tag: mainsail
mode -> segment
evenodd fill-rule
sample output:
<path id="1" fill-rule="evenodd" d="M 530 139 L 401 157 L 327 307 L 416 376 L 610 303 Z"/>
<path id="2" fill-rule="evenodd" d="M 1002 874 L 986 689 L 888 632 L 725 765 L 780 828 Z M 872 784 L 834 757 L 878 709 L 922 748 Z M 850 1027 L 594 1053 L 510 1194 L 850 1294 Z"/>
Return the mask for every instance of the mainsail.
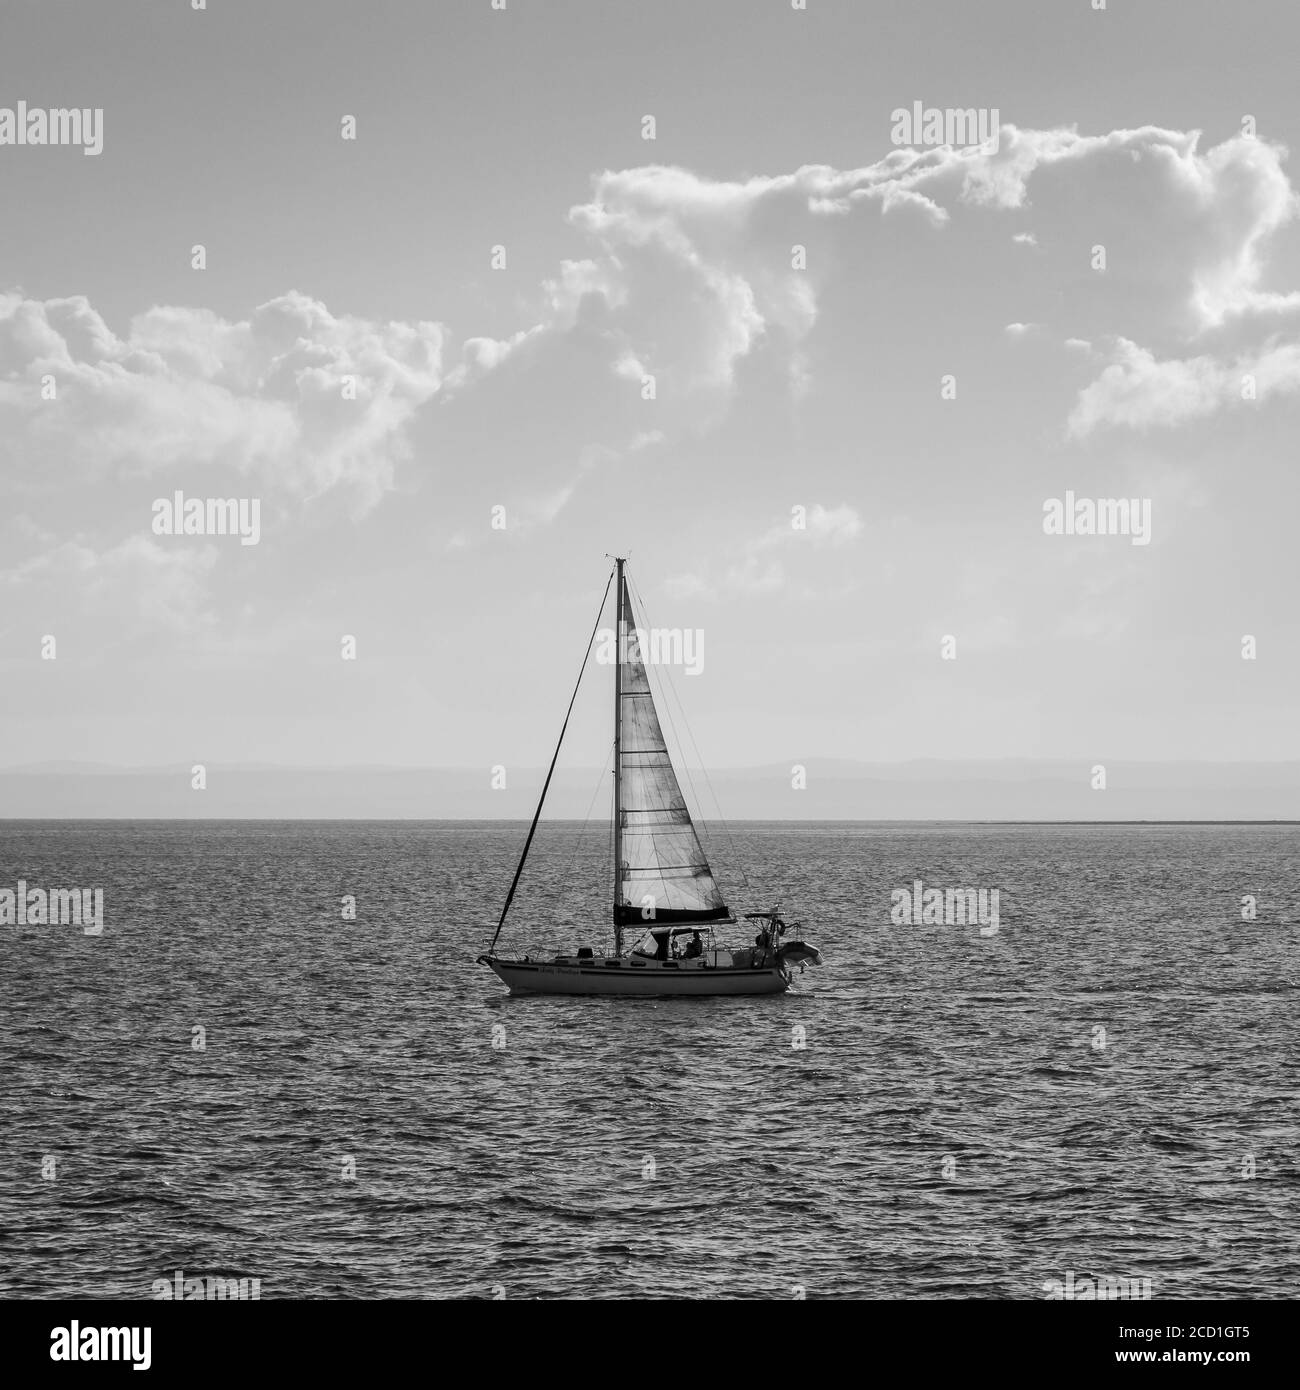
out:
<path id="1" fill-rule="evenodd" d="M 694 828 L 665 743 L 636 635 L 637 629 L 620 562 L 618 642 L 618 776 L 614 920 L 617 927 L 637 923 L 673 923 L 716 920 L 730 916 Z"/>

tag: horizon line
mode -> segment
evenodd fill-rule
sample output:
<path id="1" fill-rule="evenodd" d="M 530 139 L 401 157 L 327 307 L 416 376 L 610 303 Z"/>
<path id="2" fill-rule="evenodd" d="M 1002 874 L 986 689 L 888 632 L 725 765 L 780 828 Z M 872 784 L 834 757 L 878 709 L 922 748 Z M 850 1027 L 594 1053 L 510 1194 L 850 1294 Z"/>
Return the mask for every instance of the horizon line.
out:
<path id="1" fill-rule="evenodd" d="M 844 765 L 868 767 L 904 767 L 919 764 L 1078 763 L 1103 762 L 1118 765 L 1233 767 L 1274 767 L 1300 766 L 1300 757 L 1274 759 L 1252 758 L 1228 759 L 1188 758 L 1115 758 L 1105 754 L 1063 755 L 922 756 L 893 760 L 844 757 L 832 754 L 801 754 L 789 765 L 832 761 Z M 246 762 L 226 762 L 208 759 L 206 764 L 234 771 L 336 772 L 460 772 L 481 774 L 486 764 L 406 764 L 378 763 L 318 764 Z M 191 766 L 187 761 L 150 764 L 123 764 L 71 759 L 1 766 L 0 776 L 100 770 L 111 772 L 163 772 Z M 786 766 L 790 759 L 774 758 L 760 762 L 710 765 L 711 772 L 745 771 Z M 593 763 L 565 766 L 558 771 L 608 774 L 609 770 Z M 515 764 L 526 769 L 545 768 L 544 762 Z"/>

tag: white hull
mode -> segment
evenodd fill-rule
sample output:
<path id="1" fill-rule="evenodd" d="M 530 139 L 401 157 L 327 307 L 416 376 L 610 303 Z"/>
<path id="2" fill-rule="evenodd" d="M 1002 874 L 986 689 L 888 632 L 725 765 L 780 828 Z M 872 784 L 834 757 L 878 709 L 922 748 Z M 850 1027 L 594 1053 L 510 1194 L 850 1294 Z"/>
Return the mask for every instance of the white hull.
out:
<path id="1" fill-rule="evenodd" d="M 578 961 L 530 962 L 483 958 L 514 994 L 611 995 L 629 997 L 688 997 L 755 995 L 782 993 L 789 987 L 789 977 L 778 963 L 760 966 L 710 965 L 698 960 L 670 963 L 651 961 L 634 964 L 629 957 L 612 966 L 599 959 Z"/>

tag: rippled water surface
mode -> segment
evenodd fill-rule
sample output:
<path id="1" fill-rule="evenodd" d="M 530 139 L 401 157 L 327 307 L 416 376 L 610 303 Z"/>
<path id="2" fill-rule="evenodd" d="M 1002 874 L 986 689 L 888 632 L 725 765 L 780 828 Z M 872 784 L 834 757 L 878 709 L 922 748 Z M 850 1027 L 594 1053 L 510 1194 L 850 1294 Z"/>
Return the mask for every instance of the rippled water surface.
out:
<path id="1" fill-rule="evenodd" d="M 475 958 L 485 946 L 524 834 L 518 825 L 382 823 L 29 823 L 0 821 L 0 886 L 103 887 L 107 928 L 95 938 L 74 927 L 0 926 L 0 1294 L 142 1297 L 175 1271 L 259 1277 L 263 1298 L 504 1296 L 881 1297 L 1035 1297 L 1064 1274 L 1151 1278 L 1155 1297 L 1293 1297 L 1299 1275 L 1300 856 L 1296 827 L 748 825 L 712 846 L 733 906 L 766 907 L 778 895 L 826 957 L 781 998 L 668 1001 L 512 998 Z M 597 944 L 589 926 L 608 896 L 605 837 L 545 825 L 514 918 L 519 946 Z M 890 925 L 890 892 L 919 878 L 931 886 L 1000 889 L 1000 929 Z M 357 920 L 341 919 L 343 896 L 356 896 Z M 1255 920 L 1241 919 L 1243 895 L 1258 899 Z"/>

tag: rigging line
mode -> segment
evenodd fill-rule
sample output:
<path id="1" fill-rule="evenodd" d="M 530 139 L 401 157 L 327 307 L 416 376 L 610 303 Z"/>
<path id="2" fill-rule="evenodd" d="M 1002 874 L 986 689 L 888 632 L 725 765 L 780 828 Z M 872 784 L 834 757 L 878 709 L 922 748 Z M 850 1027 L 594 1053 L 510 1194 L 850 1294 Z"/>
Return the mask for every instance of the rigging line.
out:
<path id="1" fill-rule="evenodd" d="M 565 717 L 527 838 L 498 922 L 489 950 L 489 955 L 495 947 L 513 899 L 540 817 L 545 799 L 558 758 L 564 735 L 599 627 L 613 578 L 613 571 L 611 571 L 583 661 Z"/>
<path id="2" fill-rule="evenodd" d="M 742 885 L 747 891 L 751 887 L 743 860 L 739 853 L 734 836 L 727 821 L 690 727 L 682 701 L 671 678 L 671 673 L 666 669 L 662 676 L 656 673 L 661 689 L 669 692 L 675 701 L 697 762 L 704 777 L 730 848 L 731 861 L 739 872 Z M 689 764 L 685 756 L 685 746 L 678 733 L 671 706 L 664 700 L 664 710 L 681 754 L 682 766 L 696 804 L 701 810 L 700 828 L 703 832 L 707 848 L 711 848 L 711 835 L 703 820 L 703 798 L 699 796 Z M 639 589 L 630 579 L 644 623 L 649 626 L 645 604 Z"/>

